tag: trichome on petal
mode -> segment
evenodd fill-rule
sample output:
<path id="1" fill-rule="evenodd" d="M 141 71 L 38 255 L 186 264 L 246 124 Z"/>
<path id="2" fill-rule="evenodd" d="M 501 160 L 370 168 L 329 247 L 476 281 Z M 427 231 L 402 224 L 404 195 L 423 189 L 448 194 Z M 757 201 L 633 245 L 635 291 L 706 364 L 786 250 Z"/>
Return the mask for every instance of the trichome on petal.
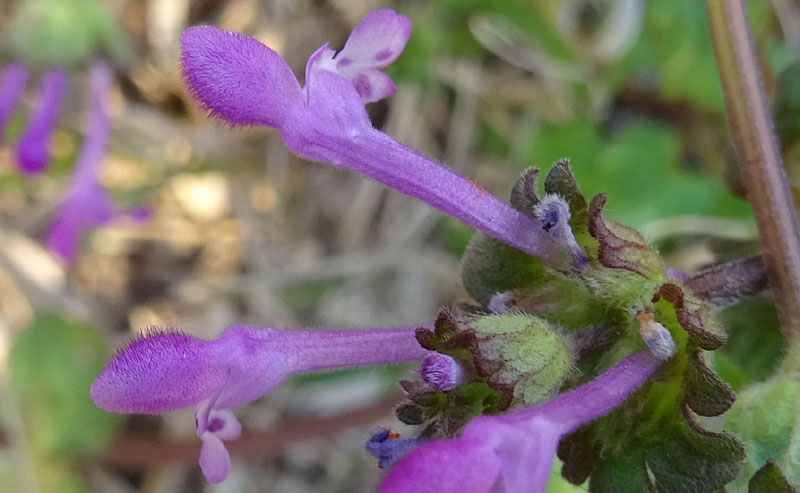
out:
<path id="1" fill-rule="evenodd" d="M 199 463 L 209 482 L 223 481 L 230 469 L 230 459 L 222 441 L 236 439 L 242 430 L 231 409 L 251 402 L 276 388 L 285 378 L 295 373 L 342 367 L 396 363 L 421 360 L 429 352 L 419 346 L 414 335 L 417 326 L 366 330 L 306 330 L 288 331 L 234 325 L 214 340 L 203 340 L 181 333 L 152 331 L 137 339 L 117 354 L 91 386 L 91 397 L 100 408 L 115 412 L 155 414 L 195 406 L 197 433 L 203 444 Z"/>
<path id="2" fill-rule="evenodd" d="M 325 44 L 312 54 L 306 68 L 306 86 L 302 90 L 286 63 L 272 50 L 252 38 L 206 26 L 188 28 L 182 39 L 182 62 L 184 76 L 192 94 L 213 114 L 235 125 L 266 125 L 279 129 L 288 148 L 303 157 L 354 170 L 397 190 L 417 198 L 512 246 L 552 264 L 568 264 L 565 246 L 580 268 L 584 258 L 569 241 L 568 225 L 560 225 L 553 233 L 543 230 L 539 221 L 512 207 L 464 177 L 406 147 L 371 126 L 363 104 L 392 94 L 395 85 L 379 70 L 398 57 L 410 34 L 410 20 L 390 10 L 380 10 L 367 15 L 356 27 L 344 48 L 338 55 Z"/>

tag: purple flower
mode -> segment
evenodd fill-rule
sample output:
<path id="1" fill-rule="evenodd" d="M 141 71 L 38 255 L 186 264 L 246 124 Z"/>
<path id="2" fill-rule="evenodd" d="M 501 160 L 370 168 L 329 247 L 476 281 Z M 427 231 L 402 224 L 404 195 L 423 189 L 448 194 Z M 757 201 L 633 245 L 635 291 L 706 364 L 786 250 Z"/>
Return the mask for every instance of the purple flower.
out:
<path id="1" fill-rule="evenodd" d="M 399 434 L 394 433 L 387 429 L 378 429 L 369 439 L 366 444 L 365 448 L 370 454 L 379 459 L 378 467 L 382 469 L 389 467 L 402 457 L 425 441 L 424 439 L 406 439 L 400 438 Z"/>
<path id="2" fill-rule="evenodd" d="M 63 98 L 67 88 L 67 75 L 65 69 L 58 67 L 51 67 L 45 74 L 41 82 L 37 105 L 18 144 L 17 151 L 17 163 L 22 173 L 33 174 L 44 171 L 51 161 L 50 148 L 50 138 L 58 123 Z"/>
<path id="3" fill-rule="evenodd" d="M 155 414 L 195 406 L 197 433 L 203 442 L 199 463 L 207 480 L 212 483 L 223 481 L 230 471 L 230 457 L 222 441 L 237 439 L 242 430 L 231 409 L 255 400 L 276 388 L 287 377 L 296 373 L 341 367 L 397 363 L 422 359 L 428 353 L 418 345 L 414 334 L 416 327 L 362 330 L 309 330 L 287 331 L 234 325 L 214 340 L 202 340 L 177 332 L 149 332 L 118 353 L 92 385 L 91 396 L 97 406 L 112 412 Z"/>
<path id="4" fill-rule="evenodd" d="M 549 194 L 544 196 L 540 202 L 536 205 L 534 212 L 535 216 L 539 219 L 542 229 L 548 233 L 555 242 L 567 249 L 571 255 L 575 264 L 581 269 L 588 261 L 581 246 L 579 245 L 569 224 L 571 216 L 568 205 L 563 197 L 553 194 Z"/>
<path id="5" fill-rule="evenodd" d="M 453 357 L 436 352 L 432 352 L 423 359 L 419 372 L 423 380 L 436 390 L 450 390 L 464 382 L 464 369 L 460 363 Z"/>
<path id="6" fill-rule="evenodd" d="M 395 60 L 403 49 L 411 30 L 410 20 L 390 10 L 378 10 L 370 13 L 357 25 L 342 50 L 338 54 L 324 45 L 311 56 L 306 67 L 306 86 L 302 88 L 288 66 L 277 53 L 252 38 L 205 25 L 186 29 L 182 39 L 182 60 L 184 77 L 193 94 L 211 114 L 235 125 L 263 125 L 278 128 L 290 150 L 308 159 L 327 162 L 359 172 L 386 185 L 419 199 L 519 249 L 550 263 L 570 262 L 563 247 L 545 230 L 539 220 L 519 211 L 448 168 L 427 158 L 372 127 L 363 103 L 382 99 L 395 91 L 394 83 L 379 70 Z"/>
<path id="7" fill-rule="evenodd" d="M 654 373 L 664 362 L 649 351 L 641 350 L 627 357 L 614 367 L 593 381 L 536 407 L 526 408 L 502 416 L 481 416 L 471 421 L 464 429 L 460 438 L 451 440 L 431 441 L 404 456 L 392 468 L 378 489 L 379 493 L 398 493 L 412 491 L 416 493 L 485 493 L 502 490 L 507 493 L 534 493 L 544 491 L 550 472 L 551 464 L 561 438 L 582 426 L 606 414 L 622 403 Z"/>
<path id="8" fill-rule="evenodd" d="M 5 67 L 0 82 L 0 145 L 2 142 L 4 129 L 18 104 L 24 91 L 26 81 L 28 74 L 27 67 L 23 64 L 19 62 L 14 62 Z"/>
<path id="9" fill-rule="evenodd" d="M 78 250 L 80 233 L 85 230 L 105 224 L 123 213 L 117 209 L 107 192 L 99 181 L 98 173 L 104 159 L 111 130 L 106 101 L 110 90 L 112 75 L 108 66 L 102 62 L 94 62 L 90 69 L 91 100 L 86 135 L 76 160 L 70 186 L 53 222 L 47 229 L 45 241 L 49 249 L 68 262 L 74 260 Z M 41 82 L 38 103 L 18 144 L 17 159 L 21 171 L 29 175 L 43 171 L 50 162 L 49 143 L 51 135 L 57 125 L 60 108 L 67 85 L 67 75 L 63 68 L 52 67 L 45 74 Z M 4 128 L 17 105 L 23 92 L 28 73 L 26 66 L 18 61 L 6 67 L 0 79 L 0 140 Z M 136 220 L 144 220 L 150 213 L 144 208 L 137 208 L 127 213 Z"/>
<path id="10" fill-rule="evenodd" d="M 337 54 L 325 45 L 313 55 L 309 63 L 311 70 L 324 69 L 338 73 L 352 82 L 364 103 L 374 102 L 392 95 L 397 89 L 389 77 L 379 70 L 393 63 L 403 51 L 412 30 L 411 22 L 407 17 L 399 15 L 388 8 L 371 12 L 355 27 L 342 50 Z"/>
<path id="11" fill-rule="evenodd" d="M 91 99 L 87 131 L 74 167 L 74 171 L 68 191 L 53 222 L 47 230 L 45 241 L 49 249 L 68 261 L 74 260 L 78 250 L 80 233 L 84 230 L 99 226 L 107 223 L 120 214 L 104 187 L 100 184 L 98 174 L 104 158 L 111 128 L 106 99 L 110 90 L 112 75 L 108 66 L 101 62 L 95 62 L 90 69 Z M 133 212 L 134 218 L 139 219 L 146 217 L 145 213 Z"/>

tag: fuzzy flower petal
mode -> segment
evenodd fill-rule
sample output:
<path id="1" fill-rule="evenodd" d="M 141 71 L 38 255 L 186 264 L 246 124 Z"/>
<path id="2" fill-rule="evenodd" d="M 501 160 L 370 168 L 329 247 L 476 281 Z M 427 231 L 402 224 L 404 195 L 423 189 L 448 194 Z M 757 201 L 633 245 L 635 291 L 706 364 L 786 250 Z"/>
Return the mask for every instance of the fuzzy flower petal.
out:
<path id="1" fill-rule="evenodd" d="M 360 71 L 351 78 L 351 81 L 364 102 L 374 102 L 392 95 L 396 90 L 396 86 L 390 77 L 379 70 L 366 68 Z"/>
<path id="2" fill-rule="evenodd" d="M 231 410 L 225 410 L 211 409 L 205 421 L 204 432 L 208 432 L 213 433 L 221 439 L 226 441 L 231 440 L 237 440 L 240 436 L 243 428 Z"/>
<path id="3" fill-rule="evenodd" d="M 296 108 L 302 105 L 302 92 L 298 82 L 286 63 L 277 53 L 251 37 L 225 31 L 209 26 L 196 26 L 185 30 L 182 39 L 182 64 L 185 78 L 194 95 L 212 114 L 237 125 L 261 125 L 281 127 Z"/>
<path id="4" fill-rule="evenodd" d="M 170 332 L 152 332 L 138 339 L 118 353 L 92 385 L 91 394 L 96 404 L 109 411 L 132 413 L 161 413 L 199 404 L 214 397 L 211 409 L 231 409 L 255 400 L 277 387 L 285 378 L 294 373 L 338 367 L 395 363 L 422 359 L 427 352 L 418 345 L 414 336 L 415 327 L 365 330 L 319 331 L 289 331 L 241 326 L 235 326 L 228 329 L 215 340 L 202 340 L 185 334 Z"/>
<path id="5" fill-rule="evenodd" d="M 562 437 L 606 414 L 622 403 L 637 389 L 663 364 L 663 360 L 644 350 L 628 356 L 610 370 L 593 381 L 536 407 L 522 409 L 506 415 L 477 417 L 467 425 L 459 439 L 428 442 L 399 460 L 377 490 L 381 493 L 399 493 L 409 491 L 417 493 L 489 493 L 495 491 L 510 493 L 536 493 L 544 491 L 555 452 Z"/>
<path id="6" fill-rule="evenodd" d="M 6 66 L 0 78 L 0 143 L 2 143 L 4 130 L 8 121 L 17 107 L 23 93 L 28 74 L 27 66 L 19 62 L 15 62 Z"/>
<path id="7" fill-rule="evenodd" d="M 193 94 L 215 115 L 233 124 L 262 124 L 278 128 L 290 150 L 308 159 L 327 162 L 359 172 L 388 186 L 415 197 L 508 244 L 554 265 L 570 264 L 569 251 L 544 226 L 542 222 L 516 209 L 454 171 L 419 154 L 372 127 L 364 108 L 365 94 L 389 94 L 395 85 L 377 70 L 396 58 L 407 40 L 410 24 L 406 18 L 388 10 L 370 14 L 359 24 L 342 52 L 337 55 L 324 44 L 311 56 L 306 68 L 306 86 L 301 90 L 286 64 L 274 52 L 254 39 L 208 27 L 191 28 L 185 32 L 182 43 L 184 76 Z"/>
<path id="8" fill-rule="evenodd" d="M 446 391 L 450 390 L 464 382 L 464 370 L 461 364 L 454 358 L 450 356 L 436 352 L 432 352 L 423 359 L 419 372 L 423 380 L 430 385 L 433 389 Z"/>
<path id="9" fill-rule="evenodd" d="M 385 67 L 394 62 L 402 52 L 411 33 L 412 25 L 409 19 L 389 9 L 383 9 L 369 12 L 353 30 L 344 47 L 336 56 L 335 70 L 346 78 L 352 81 L 364 103 L 374 102 L 389 96 L 396 91 L 396 87 L 391 79 L 378 69 Z"/>
<path id="10" fill-rule="evenodd" d="M 195 405 L 196 433 L 203 443 L 199 465 L 210 483 L 222 481 L 230 471 L 230 458 L 222 441 L 237 439 L 241 433 L 241 426 L 231 410 L 259 398 L 274 389 L 287 377 L 295 373 L 342 367 L 397 363 L 422 359 L 428 351 L 420 347 L 415 338 L 416 326 L 370 330 L 288 331 L 234 325 L 214 340 L 203 340 L 176 332 L 151 332 L 136 340 L 118 353 L 92 385 L 90 392 L 95 405 L 112 412 L 156 414 Z"/>
<path id="11" fill-rule="evenodd" d="M 67 88 L 67 73 L 63 68 L 53 67 L 46 72 L 41 82 L 38 103 L 18 144 L 17 153 L 17 162 L 21 171 L 28 174 L 34 174 L 44 171 L 51 161 L 50 148 L 50 138 L 58 123 L 63 99 Z"/>
<path id="12" fill-rule="evenodd" d="M 394 62 L 403 51 L 412 31 L 412 23 L 408 17 L 398 14 L 390 9 L 378 9 L 370 12 L 355 26 L 343 48 L 337 56 L 337 67 L 340 72 L 349 67 L 368 67 L 383 68 Z"/>
<path id="13" fill-rule="evenodd" d="M 127 347 L 118 353 L 91 387 L 91 396 L 96 405 L 106 410 L 114 412 L 152 414 L 166 412 L 195 405 L 206 399 L 218 390 L 227 381 L 229 370 L 217 359 L 212 342 L 202 340 L 177 332 L 151 332 L 134 341 Z"/>
<path id="14" fill-rule="evenodd" d="M 206 432 L 201 436 L 202 444 L 199 460 L 199 465 L 207 481 L 212 484 L 220 483 L 229 475 L 231 468 L 231 459 L 229 453 L 220 437 L 215 434 L 210 432 Z"/>

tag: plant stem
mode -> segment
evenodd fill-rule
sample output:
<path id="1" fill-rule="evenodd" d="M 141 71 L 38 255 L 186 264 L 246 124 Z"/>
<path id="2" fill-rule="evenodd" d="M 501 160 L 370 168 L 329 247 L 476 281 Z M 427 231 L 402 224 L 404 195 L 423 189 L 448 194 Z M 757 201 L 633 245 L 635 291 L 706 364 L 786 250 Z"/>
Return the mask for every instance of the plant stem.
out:
<path id="1" fill-rule="evenodd" d="M 695 295 L 709 302 L 718 309 L 724 308 L 735 304 L 764 290 L 768 281 L 763 259 L 760 255 L 755 257 L 743 258 L 710 267 L 688 275 L 684 283 Z"/>
<path id="2" fill-rule="evenodd" d="M 788 184 L 764 89 L 744 0 L 706 0 L 709 22 L 729 119 L 742 171 L 748 199 L 753 208 L 763 248 L 764 259 L 790 355 L 800 351 L 800 240 L 797 215 Z"/>

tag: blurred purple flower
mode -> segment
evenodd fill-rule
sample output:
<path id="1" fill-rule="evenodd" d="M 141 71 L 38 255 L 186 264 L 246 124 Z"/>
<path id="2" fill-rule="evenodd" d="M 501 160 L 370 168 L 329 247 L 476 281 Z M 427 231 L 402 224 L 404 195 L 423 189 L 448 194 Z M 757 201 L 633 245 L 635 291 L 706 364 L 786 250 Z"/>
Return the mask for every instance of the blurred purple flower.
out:
<path id="1" fill-rule="evenodd" d="M 550 472 L 552 461 L 561 438 L 609 412 L 621 404 L 653 374 L 665 362 L 644 349 L 627 357 L 611 369 L 593 381 L 541 405 L 498 416 L 483 416 L 473 419 L 464 429 L 459 439 L 430 441 L 402 457 L 392 468 L 378 489 L 379 493 L 487 493 L 497 491 L 509 493 L 535 493 L 544 491 Z"/>
<path id="2" fill-rule="evenodd" d="M 46 72 L 41 82 L 37 104 L 18 143 L 16 154 L 18 166 L 23 173 L 34 174 L 44 171 L 51 163 L 50 144 L 51 136 L 58 124 L 62 103 L 68 84 L 67 73 L 62 67 L 51 67 Z"/>
<path id="3" fill-rule="evenodd" d="M 368 452 L 379 460 L 378 467 L 382 469 L 389 467 L 406 454 L 427 440 L 417 438 L 415 439 L 405 439 L 387 429 L 379 429 L 367 441 L 365 448 Z"/>
<path id="4" fill-rule="evenodd" d="M 107 223 L 114 218 L 124 214 L 137 221 L 149 218 L 149 209 L 138 207 L 126 212 L 117 209 L 104 187 L 100 184 L 98 174 L 104 158 L 112 127 L 106 105 L 112 78 L 111 70 L 104 62 L 96 61 L 90 68 L 91 97 L 86 134 L 74 166 L 74 172 L 67 192 L 52 223 L 45 234 L 45 242 L 50 250 L 68 262 L 74 260 L 77 254 L 81 232 Z M 57 125 L 62 102 L 67 86 L 67 73 L 62 67 L 51 67 L 45 73 L 41 81 L 37 104 L 17 145 L 16 155 L 19 168 L 26 176 L 45 171 L 51 160 L 49 146 L 52 133 Z M 6 66 L 0 78 L 0 142 L 3 131 L 19 102 L 24 91 L 28 75 L 28 68 L 22 62 L 15 62 Z"/>
<path id="5" fill-rule="evenodd" d="M 6 66 L 0 79 L 0 144 L 2 144 L 4 131 L 8 122 L 19 102 L 24 91 L 28 73 L 27 67 L 23 64 L 19 62 L 15 62 Z"/>
<path id="6" fill-rule="evenodd" d="M 287 331 L 240 326 L 235 326 L 226 330 L 215 340 L 202 340 L 177 332 L 151 332 L 136 340 L 118 353 L 92 385 L 91 396 L 96 405 L 111 412 L 157 414 L 195 405 L 197 433 L 203 443 L 199 463 L 207 480 L 212 484 L 224 480 L 230 472 L 230 457 L 222 441 L 238 438 L 241 428 L 231 409 L 253 401 L 271 391 L 292 374 L 333 368 L 395 363 L 420 360 L 429 352 L 419 346 L 415 337 L 415 327 L 362 330 L 309 330 Z"/>
<path id="7" fill-rule="evenodd" d="M 403 145 L 372 127 L 363 103 L 379 100 L 393 93 L 396 88 L 391 79 L 379 70 L 395 60 L 403 49 L 411 31 L 409 19 L 389 9 L 372 11 L 356 26 L 341 52 L 337 54 L 325 44 L 311 56 L 306 67 L 306 86 L 302 88 L 286 63 L 277 53 L 252 38 L 207 26 L 187 28 L 182 39 L 182 60 L 184 77 L 193 94 L 211 114 L 235 125 L 263 125 L 278 128 L 288 148 L 307 159 L 327 162 L 359 172 L 388 186 L 419 199 L 508 244 L 550 263 L 569 263 L 569 257 L 538 220 L 519 211 L 459 174 Z"/>
<path id="8" fill-rule="evenodd" d="M 107 191 L 99 181 L 99 171 L 104 159 L 111 130 L 110 118 L 107 109 L 107 100 L 112 80 L 111 69 L 104 62 L 95 62 L 90 69 L 91 100 L 86 134 L 74 166 L 74 172 L 66 195 L 55 217 L 46 234 L 45 241 L 49 249 L 67 261 L 72 261 L 76 257 L 81 232 L 107 223 L 123 213 L 117 209 Z M 138 208 L 131 212 L 132 217 L 138 220 L 146 218 L 147 214 L 144 209 Z"/>

